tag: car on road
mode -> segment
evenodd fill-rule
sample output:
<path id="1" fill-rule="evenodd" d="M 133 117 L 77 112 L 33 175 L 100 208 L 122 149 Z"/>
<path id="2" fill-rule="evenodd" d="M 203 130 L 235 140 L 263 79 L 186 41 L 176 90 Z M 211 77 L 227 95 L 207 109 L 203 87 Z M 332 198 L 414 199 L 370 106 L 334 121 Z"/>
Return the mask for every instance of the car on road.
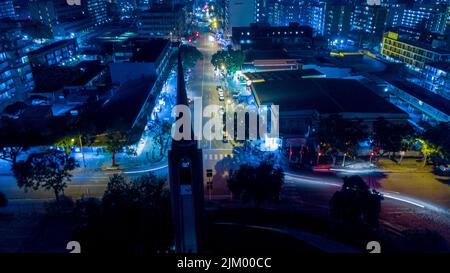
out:
<path id="1" fill-rule="evenodd" d="M 223 134 L 223 140 L 221 140 L 225 143 L 229 142 L 228 141 L 228 135 L 227 131 L 224 131 Z"/>
<path id="2" fill-rule="evenodd" d="M 434 173 L 440 176 L 450 176 L 450 166 L 447 164 L 439 164 L 434 167 Z"/>
<path id="3" fill-rule="evenodd" d="M 219 95 L 219 99 L 220 101 L 224 101 L 225 99 L 223 95 Z"/>
<path id="4" fill-rule="evenodd" d="M 223 115 L 225 111 L 224 112 L 224 107 L 222 106 L 220 106 L 219 111 L 220 114 Z"/>

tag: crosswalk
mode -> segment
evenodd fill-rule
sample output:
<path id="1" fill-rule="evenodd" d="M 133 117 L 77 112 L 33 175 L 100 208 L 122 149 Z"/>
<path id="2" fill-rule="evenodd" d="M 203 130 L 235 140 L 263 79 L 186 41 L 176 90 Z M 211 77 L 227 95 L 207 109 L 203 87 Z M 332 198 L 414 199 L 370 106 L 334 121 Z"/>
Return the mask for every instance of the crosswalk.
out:
<path id="1" fill-rule="evenodd" d="M 233 157 L 233 154 L 229 152 L 228 153 L 213 151 L 204 150 L 203 153 L 203 159 L 206 161 L 216 161 L 221 160 L 228 156 Z"/>
<path id="2" fill-rule="evenodd" d="M 233 154 L 228 154 L 218 153 L 220 154 L 214 153 L 205 153 L 203 154 L 204 160 L 208 160 L 213 161 L 221 160 L 226 157 L 228 156 L 233 157 Z"/>

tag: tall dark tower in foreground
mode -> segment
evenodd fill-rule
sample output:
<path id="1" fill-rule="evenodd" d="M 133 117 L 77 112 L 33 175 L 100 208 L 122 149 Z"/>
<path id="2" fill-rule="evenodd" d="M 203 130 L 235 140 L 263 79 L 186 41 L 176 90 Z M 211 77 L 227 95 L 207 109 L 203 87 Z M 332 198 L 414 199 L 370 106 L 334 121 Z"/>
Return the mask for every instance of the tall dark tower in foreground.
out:
<path id="1" fill-rule="evenodd" d="M 179 253 L 195 253 L 199 252 L 203 233 L 203 203 L 204 199 L 203 192 L 203 178 L 202 173 L 203 171 L 202 150 L 197 148 L 197 142 L 193 137 L 192 127 L 186 128 L 182 127 L 181 130 L 189 130 L 191 139 L 172 140 L 172 144 L 171 149 L 168 154 L 169 166 L 169 174 L 171 195 L 172 207 L 172 214 L 175 228 L 176 250 Z M 182 64 L 180 52 L 178 52 L 177 85 L 177 105 L 188 105 Z"/>

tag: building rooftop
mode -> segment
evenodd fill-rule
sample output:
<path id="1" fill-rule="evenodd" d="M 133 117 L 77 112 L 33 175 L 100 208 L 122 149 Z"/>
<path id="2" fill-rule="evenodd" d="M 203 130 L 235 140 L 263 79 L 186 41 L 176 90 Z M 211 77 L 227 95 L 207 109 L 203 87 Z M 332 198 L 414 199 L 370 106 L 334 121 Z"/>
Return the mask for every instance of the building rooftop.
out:
<path id="1" fill-rule="evenodd" d="M 152 88 L 156 80 L 156 77 L 146 77 L 134 80 L 130 80 L 121 85 L 119 89 L 115 92 L 113 97 L 104 104 L 102 106 L 95 117 L 86 117 L 89 118 L 93 118 L 100 128 L 110 128 L 114 127 L 114 123 L 120 121 L 124 123 L 131 128 L 136 118 L 140 112 L 143 106 L 146 102 Z"/>
<path id="2" fill-rule="evenodd" d="M 446 72 L 449 73 L 450 73 L 450 63 L 446 62 L 436 62 L 434 63 L 426 63 L 426 65 L 433 67 Z"/>
<path id="3" fill-rule="evenodd" d="M 389 83 L 397 88 L 402 90 L 407 93 L 423 102 L 444 113 L 450 116 L 450 101 L 447 99 L 426 89 L 411 82 L 407 81 L 389 80 Z"/>
<path id="4" fill-rule="evenodd" d="M 76 39 L 67 39 L 65 40 L 61 40 L 47 45 L 33 51 L 29 52 L 30 55 L 36 55 L 40 54 L 49 50 L 55 49 L 61 46 L 63 46 L 67 44 L 76 43 Z"/>
<path id="5" fill-rule="evenodd" d="M 399 34 L 398 39 L 392 39 L 401 42 L 406 43 L 410 45 L 422 48 L 426 50 L 427 50 L 441 54 L 450 54 L 450 51 L 444 48 L 433 48 L 431 44 L 425 42 L 414 40 L 405 35 L 400 35 Z"/>
<path id="6" fill-rule="evenodd" d="M 317 78 L 326 76 L 324 74 L 314 69 L 304 69 L 302 70 L 292 70 L 274 71 L 256 72 L 252 73 L 248 72 L 243 74 L 246 79 L 255 82 L 282 80 L 304 79 L 306 78 L 317 77 Z"/>
<path id="7" fill-rule="evenodd" d="M 377 95 L 356 80 L 344 79 L 312 78 L 308 79 L 276 80 L 252 84 L 255 96 L 259 104 L 274 104 L 280 106 L 280 112 L 287 111 L 316 110 L 321 114 L 344 113 L 396 114 L 406 116 L 406 113 Z"/>
<path id="8" fill-rule="evenodd" d="M 21 119 L 26 120 L 39 120 L 43 119 L 52 115 L 51 105 L 30 105 L 25 108 L 24 109 L 20 117 Z"/>
<path id="9" fill-rule="evenodd" d="M 257 50 L 251 49 L 253 50 L 248 50 L 245 54 L 245 62 L 252 62 L 256 60 L 265 60 L 284 59 L 296 59 L 289 56 L 289 54 L 285 51 L 280 49 L 264 50 Z"/>
<path id="10" fill-rule="evenodd" d="M 153 39 L 151 40 L 140 40 L 135 42 L 135 46 L 136 50 L 130 60 L 132 62 L 155 62 L 161 54 L 165 47 L 169 44 L 169 40 L 163 39 Z"/>
<path id="11" fill-rule="evenodd" d="M 83 61 L 78 64 L 77 63 L 76 69 L 80 69 L 82 71 L 81 75 L 69 84 L 69 85 L 74 86 L 83 86 L 90 82 L 90 81 L 100 73 L 106 68 L 106 66 L 101 64 L 99 60 L 94 60 L 92 61 Z"/>
<path id="12" fill-rule="evenodd" d="M 36 84 L 36 88 L 32 91 L 35 93 L 42 93 L 58 91 L 65 86 L 83 86 L 104 70 L 105 66 L 101 64 L 99 60 L 94 60 L 90 61 L 83 61 L 74 66 L 56 66 L 35 68 L 33 74 Z"/>

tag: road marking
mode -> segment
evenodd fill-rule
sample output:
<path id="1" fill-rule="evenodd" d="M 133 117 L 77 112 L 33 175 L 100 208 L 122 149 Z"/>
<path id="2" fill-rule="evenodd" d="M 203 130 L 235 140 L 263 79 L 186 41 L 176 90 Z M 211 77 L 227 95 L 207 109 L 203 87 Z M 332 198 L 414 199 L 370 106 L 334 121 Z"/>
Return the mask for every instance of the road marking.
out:
<path id="1" fill-rule="evenodd" d="M 384 194 L 383 196 L 387 198 L 389 198 L 400 201 L 411 204 L 417 206 L 421 208 L 425 208 L 426 207 L 422 205 L 415 202 L 411 201 L 401 198 L 392 196 L 388 194 Z"/>
<path id="2" fill-rule="evenodd" d="M 169 166 L 167 165 L 162 166 L 158 167 L 145 170 L 133 171 L 122 172 L 125 174 L 143 173 L 146 172 L 154 171 L 166 168 Z"/>

